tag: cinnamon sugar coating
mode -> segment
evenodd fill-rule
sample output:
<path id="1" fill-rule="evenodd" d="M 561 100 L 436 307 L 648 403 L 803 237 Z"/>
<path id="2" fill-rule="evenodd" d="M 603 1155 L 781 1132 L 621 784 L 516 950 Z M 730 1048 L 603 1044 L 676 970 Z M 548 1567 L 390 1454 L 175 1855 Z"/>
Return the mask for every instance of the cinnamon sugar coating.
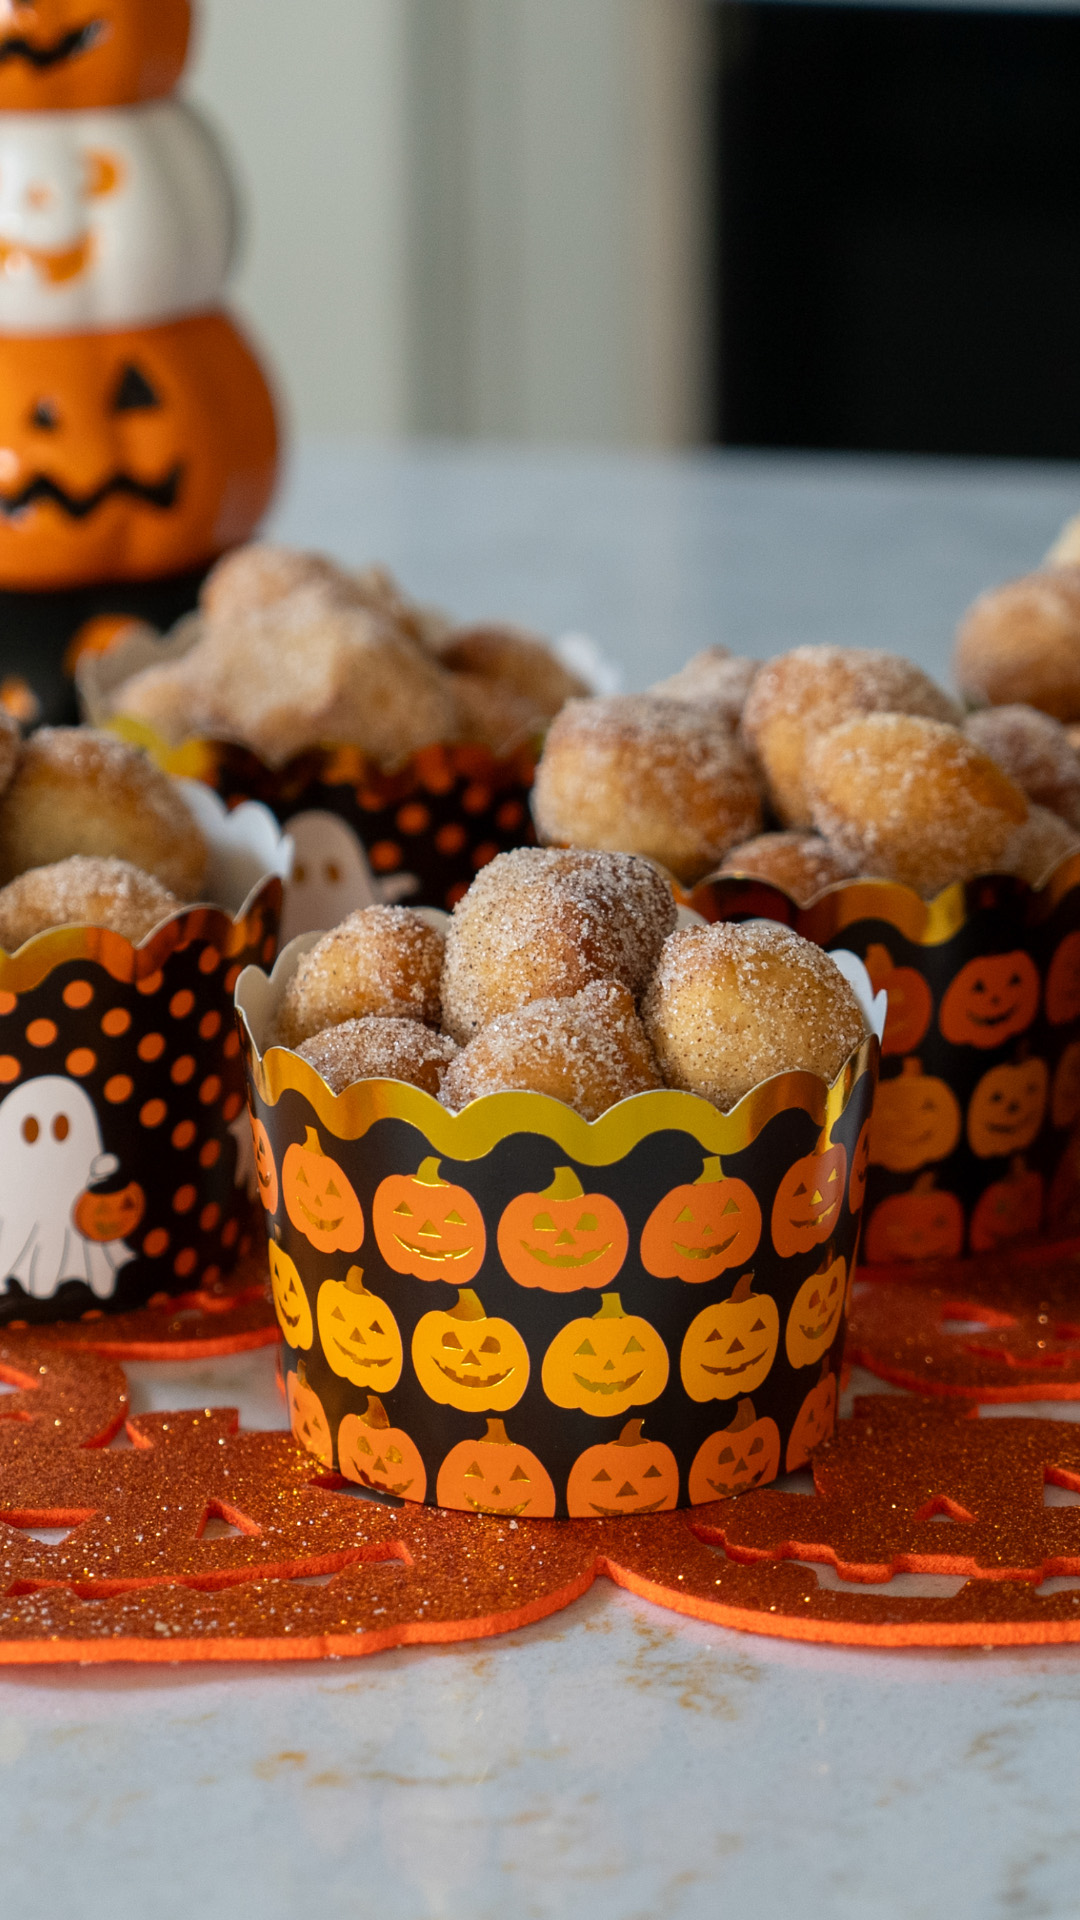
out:
<path id="1" fill-rule="evenodd" d="M 805 905 L 830 885 L 854 876 L 856 869 L 843 852 L 816 834 L 790 830 L 764 834 L 729 850 L 720 868 L 721 872 L 747 876 L 779 887 L 800 905 Z"/>
<path id="2" fill-rule="evenodd" d="M 1013 831 L 1027 819 L 1028 804 L 1021 790 L 959 730 L 927 718 L 879 712 L 847 721 L 823 737 L 811 751 L 807 769 L 807 786 L 815 824 L 865 875 L 902 882 L 930 897 L 947 884 L 997 869 Z"/>
<path id="3" fill-rule="evenodd" d="M 205 616 L 216 622 L 236 621 L 268 607 L 300 587 L 317 585 L 332 586 L 338 577 L 338 570 L 326 556 L 265 542 L 253 542 L 229 552 L 216 562 L 200 589 L 199 604 Z"/>
<path id="4" fill-rule="evenodd" d="M 664 940 L 678 917 L 670 887 L 653 865 L 632 855 L 575 850 L 521 848 L 501 855 L 483 868 L 453 912 L 447 935 L 442 987 L 443 1022 L 447 1031 L 463 1044 L 494 1019 L 537 1000 L 571 997 L 595 980 L 618 979 L 636 996 L 644 990 Z"/>
<path id="5" fill-rule="evenodd" d="M 1080 847 L 1080 832 L 1058 814 L 1036 804 L 1031 804 L 1027 820 L 1015 829 L 997 863 L 998 869 L 1024 879 L 1033 886 L 1040 886 L 1061 860 Z"/>
<path id="6" fill-rule="evenodd" d="M 361 1079 L 391 1079 L 413 1085 L 438 1098 L 445 1073 L 459 1050 L 452 1039 L 432 1031 L 414 1019 L 367 1016 L 332 1025 L 305 1039 L 296 1051 L 314 1067 L 335 1094 Z"/>
<path id="7" fill-rule="evenodd" d="M 438 1025 L 440 1018 L 440 983 L 444 954 L 444 936 L 414 909 L 377 905 L 355 911 L 304 954 L 288 984 L 278 1013 L 277 1038 L 280 1044 L 297 1047 L 310 1036 L 345 1021 L 372 1015 Z"/>
<path id="8" fill-rule="evenodd" d="M 679 929 L 668 938 L 643 1008 L 644 1023 L 666 1082 L 671 1086 L 702 1095 L 726 1111 L 755 1086 L 778 1073 L 802 1068 L 832 1081 L 865 1036 L 865 1023 L 853 990 L 827 953 L 791 930 L 773 922 L 755 921 Z"/>
<path id="9" fill-rule="evenodd" d="M 570 702 L 553 722 L 537 772 L 532 809 L 541 840 L 551 843 L 632 852 L 654 859 L 685 883 L 692 883 L 713 868 L 729 846 L 761 829 L 761 787 L 749 758 L 730 728 L 711 714 L 655 694 L 605 697 Z"/>
<path id="10" fill-rule="evenodd" d="M 569 699 L 589 694 L 587 685 L 563 663 L 539 637 L 513 625 L 486 624 L 453 629 L 438 650 L 442 663 L 454 671 L 494 682 L 517 694 L 545 719 L 552 719 Z"/>
<path id="11" fill-rule="evenodd" d="M 59 926 L 82 925 L 107 928 L 137 944 L 157 925 L 182 909 L 182 902 L 155 877 L 120 859 L 78 855 L 24 872 L 0 890 L 0 945 L 10 954 L 35 935 Z"/>
<path id="12" fill-rule="evenodd" d="M 802 646 L 765 664 L 753 682 L 742 716 L 742 731 L 764 774 L 772 806 L 784 825 L 803 829 L 814 824 L 807 786 L 807 758 L 815 742 L 839 722 L 860 714 L 895 711 L 958 724 L 961 715 L 952 699 L 912 662 L 885 652 L 824 646 Z"/>
<path id="13" fill-rule="evenodd" d="M 1025 702 L 1064 722 L 1080 721 L 1080 568 L 1080 564 L 1042 569 L 979 595 L 958 626 L 953 661 L 955 678 L 963 694 L 973 702 L 997 705 Z"/>
<path id="14" fill-rule="evenodd" d="M 620 1100 L 663 1085 L 630 991 L 616 980 L 595 981 L 570 998 L 538 1001 L 494 1019 L 459 1053 L 446 1072 L 441 1095 L 444 1104 L 457 1110 L 481 1096 L 507 1090 L 534 1090 L 566 1103 L 587 1119 L 594 1120 Z"/>
<path id="15" fill-rule="evenodd" d="M 648 691 L 654 696 L 680 701 L 693 706 L 700 712 L 706 711 L 732 728 L 738 725 L 747 697 L 761 666 L 760 661 L 730 655 L 723 646 L 712 646 L 696 654 L 675 674 L 653 685 Z"/>
<path id="16" fill-rule="evenodd" d="M 465 672 L 455 672 L 453 676 L 453 693 L 457 709 L 457 737 L 464 741 L 482 743 L 498 756 L 506 756 L 516 747 L 543 733 L 547 723 L 546 715 L 533 701 L 504 682 Z"/>
<path id="17" fill-rule="evenodd" d="M 1074 827 L 1080 828 L 1080 759 L 1061 723 L 1029 705 L 1016 704 L 983 709 L 967 717 L 963 731 L 1011 777 L 1031 801 L 1060 815 Z"/>

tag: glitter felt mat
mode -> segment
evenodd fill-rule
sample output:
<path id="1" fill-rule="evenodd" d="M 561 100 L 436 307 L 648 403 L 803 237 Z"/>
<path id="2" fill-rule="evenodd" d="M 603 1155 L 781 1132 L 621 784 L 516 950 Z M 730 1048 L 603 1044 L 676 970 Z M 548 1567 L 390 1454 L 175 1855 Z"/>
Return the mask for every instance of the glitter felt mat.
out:
<path id="1" fill-rule="evenodd" d="M 95 1313 L 77 1321 L 48 1323 L 35 1329 L 35 1342 L 54 1348 L 97 1354 L 129 1361 L 178 1361 L 217 1358 L 276 1344 L 280 1336 L 269 1295 L 266 1262 L 261 1253 L 242 1257 L 233 1274 L 211 1286 L 176 1295 L 161 1294 L 141 1308 L 118 1314 Z"/>

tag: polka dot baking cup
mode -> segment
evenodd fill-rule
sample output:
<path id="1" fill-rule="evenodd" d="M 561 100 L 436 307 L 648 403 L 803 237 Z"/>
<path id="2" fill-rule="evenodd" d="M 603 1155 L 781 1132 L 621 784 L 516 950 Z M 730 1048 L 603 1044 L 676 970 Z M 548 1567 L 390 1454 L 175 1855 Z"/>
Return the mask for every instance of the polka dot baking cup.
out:
<path id="1" fill-rule="evenodd" d="M 1069 855 L 1039 889 L 1000 874 L 952 885 L 930 902 L 895 882 L 859 881 L 834 884 L 804 908 L 772 885 L 724 874 L 703 882 L 687 898 L 708 920 L 765 917 L 781 921 L 831 951 L 841 948 L 857 953 L 890 1003 L 870 1148 L 863 1258 L 871 1264 L 985 1253 L 1041 1232 L 1070 1230 L 1079 1213 L 1074 1136 L 1080 1117 L 1080 855 Z"/>
<path id="2" fill-rule="evenodd" d="M 292 848 L 265 807 L 246 804 L 231 815 L 209 789 L 185 782 L 185 794 L 211 847 L 207 889 L 223 906 L 195 905 L 173 915 L 137 945 L 100 927 L 68 926 L 41 933 L 11 955 L 0 950 L 0 1324 L 77 1318 L 85 1313 L 127 1312 L 156 1296 L 210 1288 L 235 1262 L 249 1218 L 254 1176 L 244 1105 L 244 1075 L 231 1004 L 235 983 L 247 963 L 274 960 L 283 886 Z"/>
<path id="3" fill-rule="evenodd" d="M 361 1081 L 336 1096 L 306 1060 L 269 1042 L 281 996 L 312 936 L 293 941 L 270 977 L 253 966 L 236 990 L 248 1070 L 257 1178 L 270 1237 L 269 1258 L 293 1432 L 325 1465 L 367 1488 L 466 1512 L 535 1517 L 617 1517 L 674 1509 L 763 1484 L 802 1462 L 834 1423 L 846 1304 L 864 1200 L 867 1140 L 885 1010 L 857 959 L 840 960 L 863 1004 L 869 1035 L 832 1084 L 805 1072 L 765 1081 L 726 1115 L 699 1097 L 672 1091 L 639 1094 L 590 1124 L 563 1104 L 534 1093 L 497 1093 L 452 1114 L 426 1093 L 394 1081 Z"/>

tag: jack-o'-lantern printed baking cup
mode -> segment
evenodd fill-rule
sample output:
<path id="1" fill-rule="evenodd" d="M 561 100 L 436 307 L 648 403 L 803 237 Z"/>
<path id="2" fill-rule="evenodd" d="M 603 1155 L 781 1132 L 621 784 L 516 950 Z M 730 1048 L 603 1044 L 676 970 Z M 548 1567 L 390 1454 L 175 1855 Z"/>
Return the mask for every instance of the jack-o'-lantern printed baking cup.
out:
<path id="1" fill-rule="evenodd" d="M 872 1109 L 886 1005 L 854 956 L 837 956 L 864 1005 L 868 1036 L 832 1084 L 805 1071 L 782 1074 L 758 1086 L 729 1113 L 682 1091 L 653 1091 L 625 1100 L 593 1123 L 539 1093 L 496 1093 L 452 1114 L 424 1091 L 390 1080 L 361 1081 L 337 1095 L 297 1053 L 271 1044 L 277 1005 L 313 936 L 292 941 L 271 976 L 252 966 L 239 979 L 236 1000 L 247 1063 L 257 1172 L 270 1239 L 269 1259 L 291 1422 L 296 1437 L 327 1466 L 377 1493 L 509 1517 L 605 1517 L 670 1510 L 759 1486 L 801 1465 L 834 1423 L 847 1300 L 863 1209 L 864 1173 L 857 1151 Z"/>
<path id="2" fill-rule="evenodd" d="M 929 902 L 898 882 L 858 881 L 835 883 L 804 907 L 772 884 L 721 874 L 701 883 L 687 898 L 707 920 L 767 917 L 785 923 L 830 951 L 841 948 L 857 953 L 888 1002 L 880 1083 L 868 1141 L 867 1206 L 861 1258 L 872 1265 L 987 1251 L 1067 1226 L 1076 1197 L 1069 1144 L 1080 1120 L 1080 854 L 1067 857 L 1037 890 L 1013 877 L 994 875 L 950 886 Z"/>
<path id="3" fill-rule="evenodd" d="M 282 939 L 338 924 L 349 912 L 378 902 L 449 909 L 464 894 L 478 870 L 503 851 L 535 842 L 529 804 L 539 742 L 527 741 L 503 758 L 476 744 L 433 744 L 389 771 L 354 746 L 330 743 L 315 747 L 278 766 L 270 766 L 248 749 L 224 739 L 189 739 L 173 748 L 149 728 L 112 713 L 114 690 L 149 663 L 179 658 L 194 643 L 195 623 L 185 621 L 163 642 L 143 631 L 80 663 L 76 681 L 85 718 L 143 748 L 164 771 L 200 780 L 218 792 L 230 807 L 247 798 L 264 803 L 288 829 L 295 846 L 295 867 L 284 908 Z"/>
<path id="4" fill-rule="evenodd" d="M 230 815 L 210 790 L 185 782 L 185 794 L 211 849 L 206 889 L 220 905 L 193 904 L 164 921 L 137 945 L 111 931 L 76 924 L 43 932 L 11 954 L 0 950 L 0 1324 L 79 1318 L 87 1313 L 126 1312 L 157 1297 L 211 1287 L 233 1264 L 251 1227 L 255 1180 L 244 1100 L 244 1071 L 231 1003 L 236 980 L 247 963 L 273 960 L 290 845 L 265 807 L 246 805 Z"/>

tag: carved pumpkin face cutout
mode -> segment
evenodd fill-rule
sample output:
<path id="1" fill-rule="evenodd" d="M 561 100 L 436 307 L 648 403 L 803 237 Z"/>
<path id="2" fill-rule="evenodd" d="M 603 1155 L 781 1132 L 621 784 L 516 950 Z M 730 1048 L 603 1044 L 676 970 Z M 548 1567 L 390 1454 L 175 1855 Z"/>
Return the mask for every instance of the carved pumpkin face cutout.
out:
<path id="1" fill-rule="evenodd" d="M 389 1175 L 376 1191 L 372 1212 L 373 1227 L 382 1256 L 394 1271 L 426 1280 L 443 1280 L 460 1287 L 476 1276 L 482 1266 L 486 1249 L 486 1233 L 482 1211 L 467 1190 L 441 1179 L 439 1159 L 425 1158 L 415 1176 Z"/>
<path id="2" fill-rule="evenodd" d="M 866 1235 L 865 1259 L 872 1264 L 926 1258 L 959 1256 L 963 1249 L 965 1226 L 964 1208 L 956 1195 L 935 1189 L 933 1173 L 919 1175 L 910 1192 L 895 1194 L 880 1202 L 871 1215 Z"/>
<path id="3" fill-rule="evenodd" d="M 954 1092 L 942 1078 L 923 1075 L 918 1059 L 905 1059 L 900 1076 L 879 1082 L 873 1116 L 870 1147 L 870 1162 L 894 1172 L 911 1172 L 930 1162 L 946 1158 L 955 1149 L 961 1134 L 961 1111 Z"/>
<path id="4" fill-rule="evenodd" d="M 836 1337 L 844 1304 L 847 1275 L 846 1262 L 842 1256 L 833 1261 L 827 1261 L 818 1272 L 807 1279 L 797 1293 L 788 1318 L 785 1333 L 785 1348 L 790 1365 L 798 1368 L 818 1362 Z"/>
<path id="5" fill-rule="evenodd" d="M 728 1427 L 710 1436 L 699 1449 L 692 1464 L 688 1484 L 691 1505 L 699 1505 L 737 1494 L 775 1479 L 780 1470 L 781 1444 L 779 1429 L 771 1418 L 757 1418 L 752 1400 L 745 1398 L 740 1401 L 734 1418 Z"/>
<path id="6" fill-rule="evenodd" d="M 344 1477 L 377 1493 L 388 1494 L 400 1499 L 422 1501 L 426 1492 L 427 1478 L 423 1460 L 414 1442 L 402 1429 L 392 1427 L 377 1395 L 368 1395 L 367 1412 L 363 1415 L 348 1414 L 342 1419 L 338 1432 L 338 1469 Z"/>
<path id="7" fill-rule="evenodd" d="M 1058 1128 L 1071 1128 L 1080 1117 L 1080 1042 L 1072 1042 L 1065 1048 L 1055 1071 L 1051 1095 L 1051 1123 Z"/>
<path id="8" fill-rule="evenodd" d="M 1048 1097 L 1048 1070 L 1044 1060 L 1033 1058 L 1016 1065 L 1005 1064 L 994 1067 L 980 1080 L 970 1101 L 967 1119 L 968 1140 L 973 1152 L 980 1157 L 992 1157 L 1026 1150 L 1034 1141 L 1042 1124 Z"/>
<path id="9" fill-rule="evenodd" d="M 324 1356 L 334 1372 L 363 1388 L 391 1390 L 399 1381 L 403 1364 L 403 1348 L 400 1330 L 385 1301 L 365 1290 L 362 1269 L 352 1266 L 344 1283 L 327 1280 L 320 1287 L 317 1302 L 318 1329 Z"/>
<path id="10" fill-rule="evenodd" d="M 1047 974 L 1045 1003 L 1047 1018 L 1053 1025 L 1066 1025 L 1080 1018 L 1080 931 L 1073 931 L 1065 936 L 1053 954 Z"/>
<path id="11" fill-rule="evenodd" d="M 319 1397 L 307 1382 L 304 1364 L 301 1360 L 295 1372 L 289 1372 L 287 1379 L 287 1403 L 291 1430 L 296 1441 L 328 1468 L 333 1465 L 333 1442 L 327 1418 Z"/>
<path id="12" fill-rule="evenodd" d="M 124 105 L 162 97 L 172 91 L 184 68 L 190 31 L 190 0 L 8 0 L 0 11 L 0 111 L 34 111 Z"/>
<path id="13" fill-rule="evenodd" d="M 556 1507 L 555 1487 L 540 1460 L 528 1449 L 510 1440 L 502 1419 L 488 1419 L 486 1436 L 481 1440 L 460 1442 L 446 1457 L 439 1471 L 436 1496 L 440 1506 L 461 1511 L 492 1514 L 501 1517 L 552 1518 Z"/>
<path id="14" fill-rule="evenodd" d="M 885 945 L 873 944 L 868 949 L 865 962 L 875 995 L 884 988 L 888 996 L 888 1008 L 882 1046 L 882 1055 L 909 1054 L 919 1044 L 928 1029 L 933 1011 L 933 994 L 925 978 L 914 968 L 895 965 Z"/>
<path id="15" fill-rule="evenodd" d="M 618 1293 L 605 1293 L 596 1315 L 573 1320 L 561 1329 L 547 1349 L 542 1366 L 542 1382 L 545 1393 L 555 1406 L 578 1409 L 601 1418 L 623 1413 L 636 1405 L 646 1405 L 662 1393 L 668 1381 L 669 1359 L 663 1340 L 647 1319 L 625 1313 Z"/>
<path id="16" fill-rule="evenodd" d="M 843 1205 L 847 1168 L 846 1150 L 842 1144 L 829 1145 L 824 1133 L 815 1152 L 796 1161 L 780 1182 L 772 1210 L 772 1237 L 777 1252 L 783 1257 L 807 1251 L 827 1241 L 834 1230 Z"/>
<path id="17" fill-rule="evenodd" d="M 835 1426 L 837 1405 L 837 1387 L 835 1375 L 829 1372 L 808 1394 L 801 1407 L 789 1437 L 785 1460 L 785 1471 L 793 1472 L 804 1466 L 815 1448 L 831 1436 Z"/>
<path id="18" fill-rule="evenodd" d="M 314 1328 L 310 1306 L 297 1267 L 289 1255 L 271 1240 L 268 1251 L 269 1264 L 275 1310 L 282 1334 L 287 1343 L 294 1348 L 311 1349 L 314 1337 Z"/>
<path id="19" fill-rule="evenodd" d="M 0 339 L 0 589 L 62 588 L 105 580 L 141 579 L 195 568 L 250 533 L 268 503 L 275 471 L 276 437 L 272 404 L 258 364 L 235 328 L 223 315 L 210 314 L 141 329 L 57 337 Z"/>
<path id="20" fill-rule="evenodd" d="M 277 1171 L 269 1135 L 263 1123 L 253 1115 L 250 1115 L 257 1189 L 262 1204 L 268 1215 L 276 1212 L 279 1194 Z"/>
<path id="21" fill-rule="evenodd" d="M 1034 1237 L 1041 1227 L 1044 1201 L 1044 1182 L 1039 1172 L 1027 1169 L 1022 1157 L 1014 1159 L 1007 1177 L 990 1184 L 980 1196 L 972 1216 L 969 1247 L 973 1253 L 988 1252 L 1018 1239 Z"/>
<path id="22" fill-rule="evenodd" d="M 1029 955 L 1019 950 L 1005 954 L 979 957 L 968 962 L 949 985 L 942 1002 L 938 1021 L 944 1037 L 954 1045 L 968 1045 L 985 1049 L 992 1048 L 1025 1031 L 1032 1024 L 1038 1010 L 1040 985 L 1037 968 Z"/>
<path id="23" fill-rule="evenodd" d="M 644 1439 L 640 1417 L 626 1423 L 617 1439 L 588 1448 L 579 1457 L 570 1472 L 567 1487 L 567 1510 L 571 1517 L 605 1518 L 675 1509 L 678 1500 L 679 1474 L 676 1458 L 666 1444 Z"/>
<path id="24" fill-rule="evenodd" d="M 116 1193 L 85 1192 L 73 1208 L 73 1220 L 78 1231 L 88 1240 L 100 1243 L 108 1243 L 123 1239 L 135 1231 L 142 1219 L 145 1209 L 145 1195 L 138 1182 L 132 1182 Z"/>
<path id="25" fill-rule="evenodd" d="M 693 1320 L 685 1336 L 680 1359 L 681 1378 L 689 1397 L 698 1402 L 730 1399 L 757 1389 L 766 1380 L 776 1357 L 780 1337 L 779 1312 L 772 1296 L 752 1292 L 753 1275 L 749 1272 L 741 1277 L 728 1300 L 711 1303 Z"/>
<path id="26" fill-rule="evenodd" d="M 477 1295 L 470 1289 L 461 1289 L 457 1305 L 448 1311 L 436 1310 L 421 1316 L 412 1339 L 412 1361 L 419 1383 L 432 1400 L 464 1410 L 505 1411 L 518 1403 L 527 1386 L 530 1368 L 527 1345 L 517 1329 L 505 1319 L 487 1316 Z"/>
<path id="27" fill-rule="evenodd" d="M 628 1249 L 628 1229 L 618 1204 L 601 1193 L 586 1193 L 572 1168 L 556 1167 L 552 1184 L 542 1193 L 524 1193 L 511 1201 L 501 1216 L 497 1237 L 500 1256 L 509 1274 L 521 1285 L 562 1293 L 587 1287 L 601 1288 L 613 1280 L 623 1265 Z"/>
<path id="28" fill-rule="evenodd" d="M 662 1278 L 676 1277 L 692 1284 L 714 1280 L 723 1272 L 745 1264 L 755 1252 L 761 1236 L 761 1209 L 751 1188 L 744 1182 L 723 1174 L 719 1157 L 705 1158 L 702 1173 L 694 1183 L 677 1186 L 660 1201 L 650 1215 L 641 1238 L 641 1261 L 647 1272 Z"/>
<path id="29" fill-rule="evenodd" d="M 317 1250 L 326 1253 L 337 1251 L 354 1252 L 361 1246 L 364 1235 L 364 1220 L 359 1200 L 342 1168 L 324 1153 L 315 1129 L 307 1126 L 305 1145 L 291 1144 L 285 1153 L 282 1172 L 282 1189 L 289 1220 Z"/>

